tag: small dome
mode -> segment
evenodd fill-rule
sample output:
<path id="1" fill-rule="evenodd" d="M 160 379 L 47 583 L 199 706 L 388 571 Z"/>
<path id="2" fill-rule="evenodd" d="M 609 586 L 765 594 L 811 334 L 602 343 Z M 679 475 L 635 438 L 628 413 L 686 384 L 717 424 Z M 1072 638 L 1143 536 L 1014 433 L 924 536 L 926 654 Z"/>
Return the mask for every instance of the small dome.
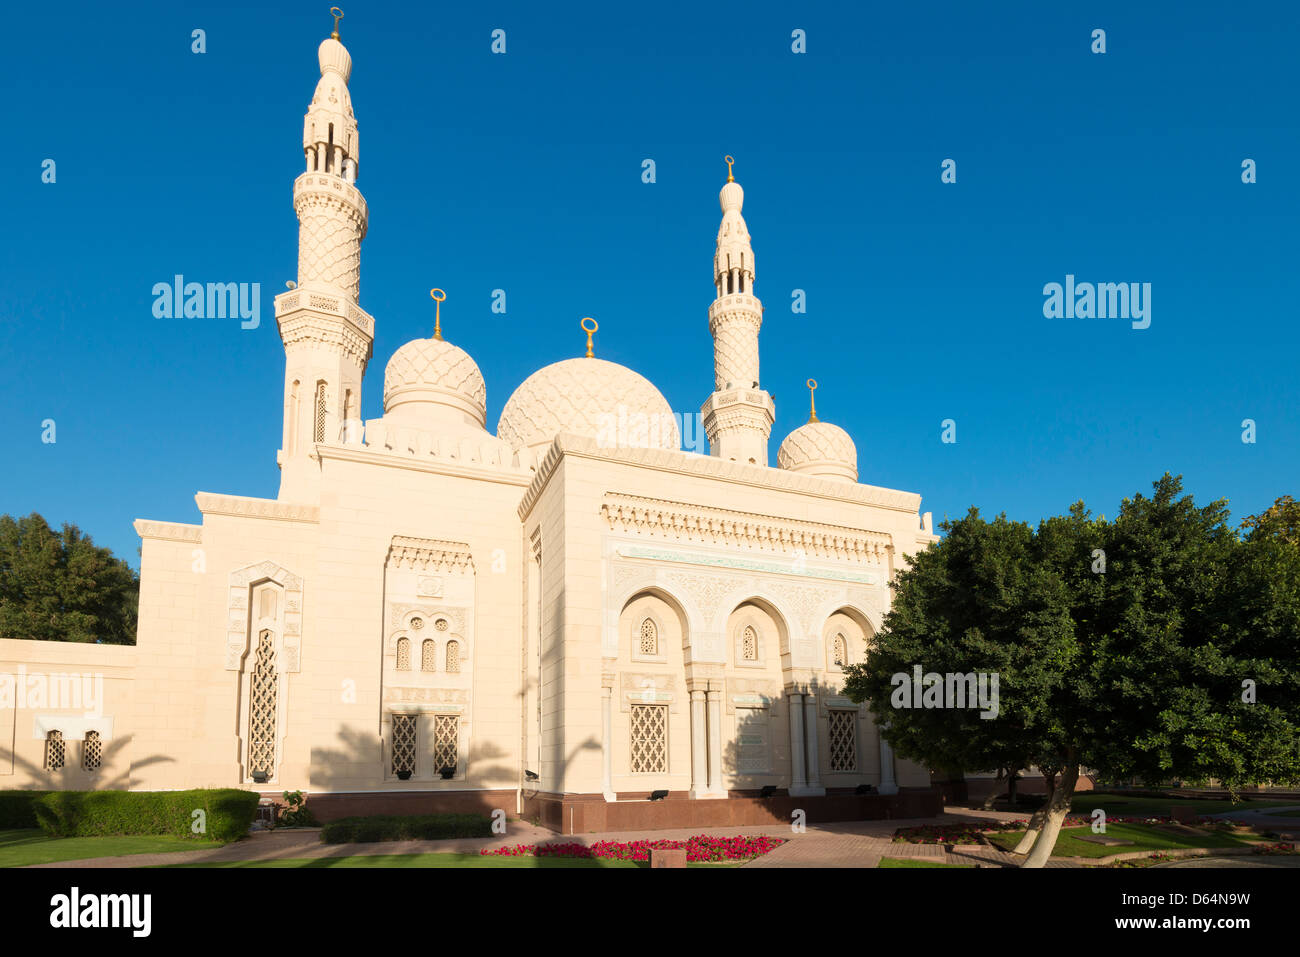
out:
<path id="1" fill-rule="evenodd" d="M 720 191 L 719 200 L 721 208 L 724 213 L 730 210 L 741 212 L 743 206 L 744 192 L 739 183 L 732 181 L 725 184 Z"/>
<path id="2" fill-rule="evenodd" d="M 856 482 L 858 477 L 856 448 L 851 438 L 842 428 L 826 422 L 812 421 L 792 431 L 781 444 L 777 457 L 778 467 L 792 472 Z"/>
<path id="3" fill-rule="evenodd" d="M 387 364 L 384 382 L 384 414 L 413 421 L 421 418 L 425 423 L 458 421 L 486 428 L 486 385 L 480 370 L 468 353 L 443 339 L 414 339 L 397 350 Z"/>
<path id="4" fill-rule="evenodd" d="M 326 38 L 320 45 L 318 49 L 318 59 L 320 70 L 323 76 L 327 71 L 336 72 L 342 76 L 344 83 L 349 82 L 352 65 L 350 54 L 340 41 L 332 38 Z"/>
<path id="5" fill-rule="evenodd" d="M 679 428 L 668 403 L 654 385 L 639 374 L 619 364 L 596 358 L 574 358 L 549 365 L 532 374 L 518 387 L 503 408 L 496 435 L 517 450 L 524 448 L 543 453 L 562 431 L 596 439 L 604 448 L 635 447 L 676 450 L 680 448 Z"/>

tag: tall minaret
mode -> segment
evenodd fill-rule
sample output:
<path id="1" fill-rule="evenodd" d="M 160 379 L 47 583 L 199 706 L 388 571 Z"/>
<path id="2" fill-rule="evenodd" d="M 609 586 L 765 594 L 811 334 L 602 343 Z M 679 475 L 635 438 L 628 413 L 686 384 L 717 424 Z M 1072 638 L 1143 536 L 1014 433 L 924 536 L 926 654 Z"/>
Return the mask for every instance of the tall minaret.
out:
<path id="1" fill-rule="evenodd" d="M 294 206 L 299 222 L 298 286 L 276 297 L 276 318 L 286 353 L 283 447 L 278 458 L 282 471 L 280 500 L 311 502 L 318 501 L 319 463 L 315 453 L 317 443 L 337 443 L 358 435 L 362 378 L 372 351 L 374 320 L 358 305 L 360 244 L 367 230 L 368 210 L 364 199 L 355 185 L 358 168 L 358 130 L 347 85 L 351 70 L 351 56 L 339 40 L 338 23 L 341 13 L 336 13 L 333 33 L 319 45 L 318 56 L 321 75 L 304 121 L 303 146 L 307 170 L 294 181 Z"/>
<path id="2" fill-rule="evenodd" d="M 727 155 L 728 178 L 719 195 L 723 215 L 718 234 L 714 262 L 716 297 L 709 309 L 710 331 L 714 341 L 715 391 L 700 409 L 712 456 L 766 467 L 768 463 L 768 441 L 774 420 L 774 405 L 771 396 L 759 387 L 759 359 L 758 336 L 762 321 L 763 306 L 752 290 L 755 278 L 754 257 L 746 224 L 741 213 L 744 195 L 731 170 L 734 160 Z"/>

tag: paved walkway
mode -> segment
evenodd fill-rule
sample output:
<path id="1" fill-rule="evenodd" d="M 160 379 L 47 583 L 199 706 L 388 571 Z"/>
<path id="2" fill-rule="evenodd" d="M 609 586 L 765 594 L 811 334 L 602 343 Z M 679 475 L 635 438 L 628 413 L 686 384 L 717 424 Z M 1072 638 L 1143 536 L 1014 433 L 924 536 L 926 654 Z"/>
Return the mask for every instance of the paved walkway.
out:
<path id="1" fill-rule="evenodd" d="M 477 853 L 482 849 L 520 844 L 573 843 L 588 845 L 601 841 L 684 840 L 699 833 L 722 837 L 767 835 L 786 839 L 784 845 L 745 866 L 808 867 L 876 867 L 881 857 L 911 857 L 958 862 L 958 855 L 947 855 L 940 845 L 892 844 L 892 836 L 896 828 L 968 820 L 999 820 L 1024 818 L 1020 813 L 973 810 L 947 811 L 943 817 L 850 822 L 809 826 L 803 833 L 793 833 L 787 824 L 740 827 L 628 831 L 566 836 L 520 821 L 510 821 L 507 835 L 492 838 L 350 844 L 320 844 L 318 829 L 259 831 L 245 839 L 215 849 L 132 855 L 57 862 L 32 866 L 46 868 L 130 868 L 183 863 L 214 863 L 429 853 Z M 962 861 L 1003 867 L 1012 857 L 994 849 L 982 848 L 968 853 Z"/>

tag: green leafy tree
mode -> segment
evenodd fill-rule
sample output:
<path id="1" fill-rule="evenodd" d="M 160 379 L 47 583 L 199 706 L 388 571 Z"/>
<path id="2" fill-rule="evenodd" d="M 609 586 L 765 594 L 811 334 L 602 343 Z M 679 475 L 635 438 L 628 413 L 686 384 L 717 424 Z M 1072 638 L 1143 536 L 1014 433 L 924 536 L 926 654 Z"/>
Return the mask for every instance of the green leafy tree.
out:
<path id="1" fill-rule="evenodd" d="M 1240 526 L 1250 540 L 1264 537 L 1272 537 L 1279 538 L 1295 546 L 1300 546 L 1300 504 L 1291 495 L 1284 495 L 1276 500 L 1273 506 L 1258 515 L 1247 517 Z"/>
<path id="2" fill-rule="evenodd" d="M 1232 790 L 1261 779 L 1289 783 L 1300 776 L 1300 550 L 1280 534 L 1255 534 L 1243 541 L 1229 527 L 1223 501 L 1199 508 L 1168 473 L 1154 484 L 1153 495 L 1125 499 L 1115 520 L 1094 519 L 1081 503 L 1032 529 L 1002 518 L 986 523 L 974 509 L 959 522 L 945 523 L 946 537 L 897 576 L 895 603 L 863 664 L 850 670 L 845 692 L 868 703 L 898 753 L 930 765 L 989 770 L 1014 758 L 1038 765 L 1049 782 L 1049 796 L 1018 848 L 1029 868 L 1045 865 L 1070 806 L 1081 765 L 1118 777 L 1216 779 Z M 890 699 L 891 676 L 917 664 L 927 673 L 996 671 L 1000 677 L 1000 714 L 990 721 L 969 710 L 897 708 Z"/>
<path id="3" fill-rule="evenodd" d="M 34 513 L 18 520 L 8 515 L 0 516 L 0 637 L 120 644 L 135 643 L 139 587 L 139 578 L 126 562 L 117 558 L 107 549 L 98 547 L 74 525 L 65 524 L 60 534 L 52 530 L 41 516 Z"/>

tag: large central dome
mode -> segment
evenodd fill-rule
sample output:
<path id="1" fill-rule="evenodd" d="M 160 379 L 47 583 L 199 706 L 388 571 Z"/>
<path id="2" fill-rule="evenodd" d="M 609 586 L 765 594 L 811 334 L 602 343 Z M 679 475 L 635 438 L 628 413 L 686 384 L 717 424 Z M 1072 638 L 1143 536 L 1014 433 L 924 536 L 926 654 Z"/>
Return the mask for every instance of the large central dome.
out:
<path id="1" fill-rule="evenodd" d="M 542 454 L 562 431 L 595 439 L 607 448 L 635 447 L 677 450 L 680 446 L 679 429 L 668 402 L 649 380 L 622 365 L 593 357 L 567 359 L 542 368 L 527 378 L 507 401 L 497 427 L 497 436 L 515 449 L 527 448 Z"/>

